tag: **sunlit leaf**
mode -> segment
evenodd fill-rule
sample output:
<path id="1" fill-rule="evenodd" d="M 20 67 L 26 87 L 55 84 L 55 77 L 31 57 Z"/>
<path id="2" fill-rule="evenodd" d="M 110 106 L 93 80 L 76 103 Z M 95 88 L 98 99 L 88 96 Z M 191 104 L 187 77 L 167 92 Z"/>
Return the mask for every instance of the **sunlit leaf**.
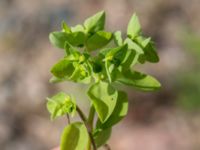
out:
<path id="1" fill-rule="evenodd" d="M 67 40 L 67 34 L 64 32 L 52 32 L 51 34 L 50 32 L 49 38 L 51 43 L 56 47 L 60 48 L 64 48 L 65 44 L 65 43 Z"/>
<path id="2" fill-rule="evenodd" d="M 133 14 L 133 15 L 130 20 L 128 24 L 127 31 L 127 35 L 133 39 L 139 35 L 141 31 L 141 28 L 139 20 L 136 14 Z"/>
<path id="3" fill-rule="evenodd" d="M 135 42 L 129 38 L 128 38 L 123 42 L 126 43 L 128 45 L 128 49 L 130 49 L 134 50 L 139 54 L 144 54 L 144 52 L 141 46 L 139 45 Z"/>
<path id="4" fill-rule="evenodd" d="M 101 48 L 105 46 L 109 43 L 112 38 L 112 33 L 103 31 L 99 31 L 97 32 L 93 35 L 87 40 L 86 45 L 89 51 L 93 51 L 97 49 Z"/>
<path id="5" fill-rule="evenodd" d="M 71 31 L 74 32 L 85 32 L 85 30 L 83 26 L 81 25 L 75 25 L 77 26 L 71 27 Z"/>
<path id="6" fill-rule="evenodd" d="M 63 21 L 62 22 L 62 26 L 61 26 L 64 32 L 69 33 L 71 32 L 71 30 L 69 26 Z"/>
<path id="7" fill-rule="evenodd" d="M 132 86 L 140 90 L 147 91 L 153 91 L 159 89 L 160 89 L 161 85 L 157 80 L 153 77 L 152 76 L 137 72 L 136 71 L 132 72 L 129 70 L 125 72 L 120 75 L 118 75 L 118 77 L 117 81 L 118 81 L 122 83 L 127 85 Z"/>
<path id="8" fill-rule="evenodd" d="M 87 146 L 89 139 L 88 133 L 86 128 L 84 124 L 80 122 L 76 122 L 74 123 L 73 123 L 64 128 L 64 130 L 61 137 L 61 145 L 60 149 L 63 150 L 85 150 Z"/>
<path id="9" fill-rule="evenodd" d="M 73 32 L 66 35 L 67 37 L 67 43 L 68 41 L 71 45 L 81 47 L 84 45 L 86 37 L 85 33 L 80 31 L 75 31 L 77 32 Z"/>
<path id="10" fill-rule="evenodd" d="M 121 35 L 121 31 L 118 31 L 114 33 L 114 41 L 117 46 L 122 46 L 123 44 L 122 36 Z"/>
<path id="11" fill-rule="evenodd" d="M 105 13 L 106 12 L 103 11 L 99 12 L 85 20 L 84 25 L 87 31 L 87 32 L 91 32 L 93 33 L 97 31 L 103 30 L 104 29 L 105 21 Z"/>
<path id="12" fill-rule="evenodd" d="M 99 123 L 97 127 L 98 128 L 103 128 L 103 129 L 107 128 L 111 128 L 112 126 L 116 124 L 120 121 L 127 115 L 128 109 L 128 98 L 126 93 L 122 91 L 119 91 L 118 94 L 117 102 L 114 110 L 110 117 L 108 118 L 106 122 L 102 123 Z"/>
<path id="13" fill-rule="evenodd" d="M 93 104 L 95 108 L 99 118 L 102 121 L 100 122 L 104 122 L 109 118 L 113 111 L 115 107 L 117 101 L 117 97 L 118 93 L 117 90 L 108 83 L 107 82 L 99 81 L 99 82 L 94 84 L 89 88 L 88 95 L 90 97 L 91 101 Z"/>
<path id="14" fill-rule="evenodd" d="M 70 77 L 74 71 L 75 69 L 75 68 L 72 62 L 67 59 L 66 60 L 65 58 L 61 60 L 56 64 L 52 67 L 51 72 L 55 77 L 60 78 Z"/>

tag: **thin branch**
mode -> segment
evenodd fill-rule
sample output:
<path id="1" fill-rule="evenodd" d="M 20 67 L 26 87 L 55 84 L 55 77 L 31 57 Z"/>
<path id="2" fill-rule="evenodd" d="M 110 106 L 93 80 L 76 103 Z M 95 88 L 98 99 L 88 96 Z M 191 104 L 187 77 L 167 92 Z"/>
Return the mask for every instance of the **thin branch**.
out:
<path id="1" fill-rule="evenodd" d="M 95 110 L 93 105 L 91 105 L 89 113 L 88 122 L 88 123 L 90 126 L 91 130 L 93 130 L 93 123 L 95 114 Z"/>
<path id="2" fill-rule="evenodd" d="M 95 142 L 92 134 L 90 125 L 87 123 L 87 120 L 84 114 L 79 107 L 80 106 L 76 106 L 76 109 L 81 119 L 84 123 L 87 128 L 87 129 L 90 139 L 91 142 L 93 147 L 93 150 L 97 150 Z"/>
<path id="3" fill-rule="evenodd" d="M 97 148 L 92 134 L 89 130 L 88 134 L 89 132 L 89 136 L 93 147 L 93 150 L 97 150 Z"/>
<path id="4" fill-rule="evenodd" d="M 76 109 L 80 117 L 84 123 L 88 121 L 87 120 L 84 114 L 81 110 L 77 104 Z"/>
<path id="5" fill-rule="evenodd" d="M 69 114 L 66 114 L 67 119 L 67 123 L 70 124 L 71 122 Z"/>

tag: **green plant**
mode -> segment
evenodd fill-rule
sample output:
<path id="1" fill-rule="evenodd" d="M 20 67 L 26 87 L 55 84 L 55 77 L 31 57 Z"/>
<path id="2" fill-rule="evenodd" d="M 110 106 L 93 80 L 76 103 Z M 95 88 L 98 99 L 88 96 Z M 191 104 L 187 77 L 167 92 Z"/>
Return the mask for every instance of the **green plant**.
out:
<path id="1" fill-rule="evenodd" d="M 132 70 L 133 66 L 138 63 L 145 63 L 146 61 L 154 63 L 160 61 L 155 50 L 154 45 L 150 38 L 142 37 L 140 24 L 136 15 L 133 15 L 128 25 L 127 36 L 125 40 L 122 39 L 120 30 L 113 33 L 104 30 L 105 18 L 105 12 L 102 11 L 85 20 L 84 25 L 77 25 L 71 28 L 64 22 L 62 22 L 62 30 L 58 32 L 52 32 L 49 37 L 52 44 L 57 47 L 63 49 L 65 53 L 64 57 L 60 60 L 52 67 L 51 72 L 54 76 L 49 81 L 53 83 L 68 81 L 85 84 L 89 86 L 87 94 L 90 101 L 90 109 L 88 117 L 85 115 L 77 104 L 75 98 L 63 92 L 57 94 L 51 98 L 48 98 L 47 107 L 52 119 L 65 115 L 67 115 L 69 123 L 62 133 L 61 140 L 61 150 L 80 150 L 91 149 L 95 150 L 101 146 L 105 145 L 110 136 L 112 127 L 120 121 L 126 116 L 128 109 L 128 100 L 126 92 L 117 90 L 116 84 L 123 84 L 128 85 L 140 90 L 149 91 L 153 91 L 160 88 L 160 84 L 156 79 L 151 76 Z M 81 117 L 81 122 L 70 123 L 69 115 L 74 116 L 76 113 Z M 103 48 L 111 42 L 115 42 L 109 47 Z M 94 119 L 95 115 L 97 116 L 97 120 Z"/>

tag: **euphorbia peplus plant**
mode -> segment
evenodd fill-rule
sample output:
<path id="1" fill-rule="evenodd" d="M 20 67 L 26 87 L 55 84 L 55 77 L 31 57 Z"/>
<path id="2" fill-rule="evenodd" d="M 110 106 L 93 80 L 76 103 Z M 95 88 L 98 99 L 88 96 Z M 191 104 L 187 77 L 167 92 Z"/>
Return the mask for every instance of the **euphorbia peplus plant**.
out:
<path id="1" fill-rule="evenodd" d="M 78 105 L 74 96 L 61 92 L 50 98 L 48 98 L 47 107 L 51 115 L 51 120 L 61 116 L 67 115 L 69 124 L 65 128 L 61 136 L 61 150 L 95 150 L 100 147 L 105 145 L 109 138 L 111 133 L 112 127 L 120 121 L 126 116 L 128 109 L 128 99 L 125 91 L 118 90 L 117 85 L 120 84 L 131 86 L 139 90 L 148 91 L 153 91 L 159 89 L 161 85 L 156 79 L 149 75 L 144 74 L 134 70 L 134 66 L 138 63 L 150 62 L 155 63 L 159 61 L 158 55 L 155 50 L 154 45 L 150 38 L 147 38 L 142 35 L 140 24 L 136 15 L 132 16 L 128 25 L 127 36 L 124 40 L 121 36 L 121 32 L 119 31 L 113 33 L 104 30 L 105 20 L 105 12 L 101 11 L 84 21 L 83 25 L 77 25 L 74 27 L 70 27 L 64 22 L 62 22 L 62 30 L 57 32 L 52 32 L 49 37 L 52 44 L 57 47 L 63 49 L 65 53 L 63 58 L 61 59 L 52 67 L 51 72 L 54 76 L 49 81 L 53 83 L 69 81 L 88 85 L 88 90 L 87 94 L 90 102 L 90 111 L 87 117 Z M 77 113 L 83 121 L 70 123 L 70 119 Z M 105 48 L 107 44 L 110 46 Z M 97 115 L 97 119 L 93 118 Z"/>

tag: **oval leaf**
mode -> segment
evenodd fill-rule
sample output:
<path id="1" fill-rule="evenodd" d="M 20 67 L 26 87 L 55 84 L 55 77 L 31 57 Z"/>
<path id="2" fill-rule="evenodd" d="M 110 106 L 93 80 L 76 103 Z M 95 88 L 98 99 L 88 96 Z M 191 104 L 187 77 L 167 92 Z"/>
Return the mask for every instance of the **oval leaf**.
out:
<path id="1" fill-rule="evenodd" d="M 66 59 L 63 59 L 61 60 L 56 64 L 52 67 L 51 72 L 55 77 L 59 78 L 63 78 L 70 77 L 74 71 L 75 69 L 72 62 Z"/>
<path id="2" fill-rule="evenodd" d="M 117 80 L 118 81 L 122 83 L 127 85 L 132 86 L 140 90 L 147 91 L 152 91 L 160 89 L 161 85 L 157 80 L 153 77 L 152 76 L 137 72 L 136 71 L 132 72 L 129 70 L 127 71 L 122 74 L 118 75 Z"/>
<path id="3" fill-rule="evenodd" d="M 65 43 L 67 40 L 67 34 L 64 32 L 52 32 L 51 34 L 50 32 L 49 38 L 50 42 L 56 47 L 60 48 L 64 48 L 65 47 Z"/>
<path id="4" fill-rule="evenodd" d="M 70 124 L 66 127 L 65 128 L 62 134 L 61 139 L 61 150 L 85 150 L 89 140 L 89 138 L 87 130 L 84 124 L 79 122 L 78 122 Z"/>
<path id="5" fill-rule="evenodd" d="M 97 124 L 97 128 L 104 128 L 102 129 L 110 128 L 114 125 L 118 123 L 120 121 L 127 115 L 128 109 L 128 98 L 126 93 L 122 91 L 119 91 L 118 94 L 117 102 L 114 110 L 110 117 L 107 120 L 107 121 L 102 124 L 100 123 L 101 124 Z"/>
<path id="6" fill-rule="evenodd" d="M 105 122 L 110 116 L 112 113 L 114 109 L 116 104 L 117 98 L 118 93 L 116 89 L 109 84 L 110 83 L 99 81 L 101 82 L 96 83 L 89 88 L 88 95 L 90 98 L 95 108 L 101 122 Z"/>
<path id="7" fill-rule="evenodd" d="M 86 45 L 89 51 L 91 51 L 101 48 L 105 46 L 109 43 L 112 38 L 112 33 L 103 31 L 99 31 L 97 32 L 87 40 Z"/>
<path id="8" fill-rule="evenodd" d="M 77 32 L 73 32 L 66 35 L 66 38 L 69 43 L 74 46 L 82 47 L 84 45 L 86 37 L 84 32 L 80 31 L 75 31 Z"/>

